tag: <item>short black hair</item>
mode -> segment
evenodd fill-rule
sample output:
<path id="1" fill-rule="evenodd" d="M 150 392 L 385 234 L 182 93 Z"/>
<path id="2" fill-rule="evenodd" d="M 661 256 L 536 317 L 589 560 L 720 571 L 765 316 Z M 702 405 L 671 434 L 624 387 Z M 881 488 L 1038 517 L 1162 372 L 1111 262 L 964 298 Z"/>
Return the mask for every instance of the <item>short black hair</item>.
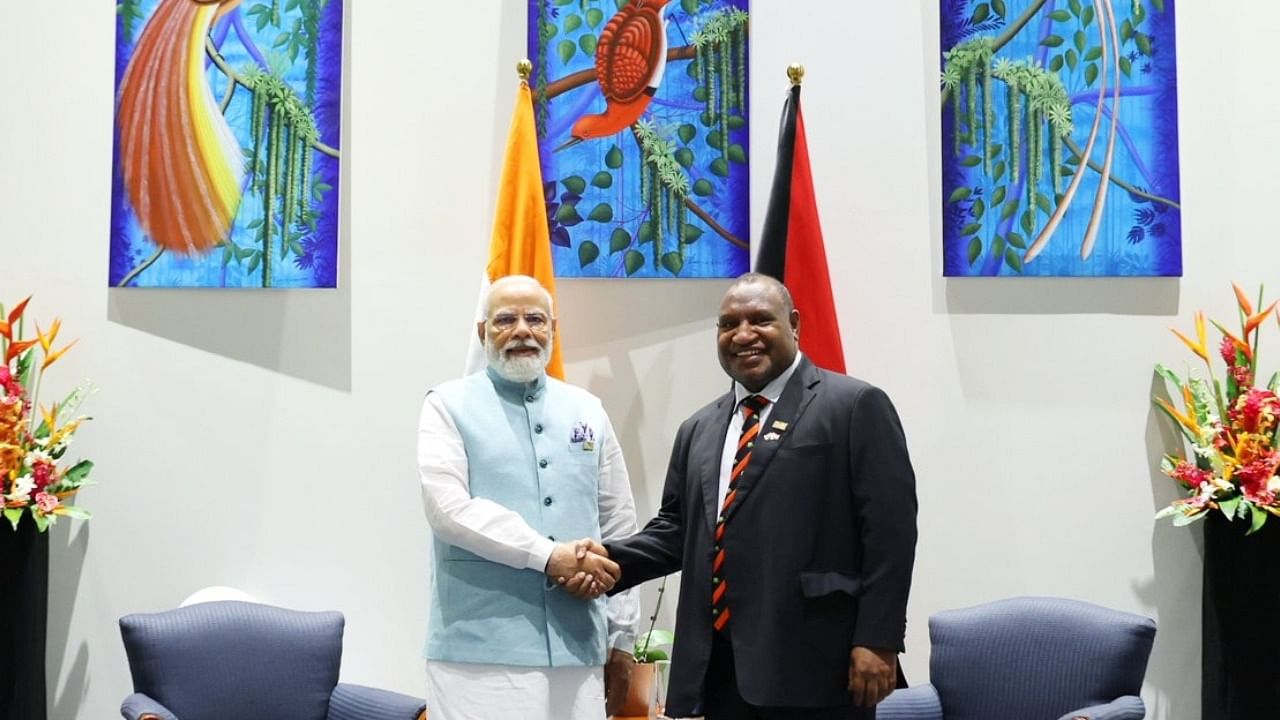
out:
<path id="1" fill-rule="evenodd" d="M 745 285 L 762 285 L 774 291 L 779 297 L 782 304 L 784 315 L 789 319 L 795 308 L 791 294 L 784 284 L 772 276 L 755 272 L 748 272 L 738 277 L 730 286 L 728 292 Z"/>

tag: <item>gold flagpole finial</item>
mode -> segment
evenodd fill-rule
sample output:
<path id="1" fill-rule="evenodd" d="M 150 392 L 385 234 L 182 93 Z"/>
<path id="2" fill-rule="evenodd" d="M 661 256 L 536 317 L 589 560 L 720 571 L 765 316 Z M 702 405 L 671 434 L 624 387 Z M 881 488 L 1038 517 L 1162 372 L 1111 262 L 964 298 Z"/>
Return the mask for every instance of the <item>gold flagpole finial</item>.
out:
<path id="1" fill-rule="evenodd" d="M 527 84 L 529 82 L 533 68 L 532 62 L 528 59 L 521 59 L 516 65 L 516 70 L 518 75 L 522 82 Z"/>
<path id="2" fill-rule="evenodd" d="M 804 66 L 798 63 L 791 63 L 787 69 L 787 75 L 793 86 L 802 84 L 802 82 L 805 71 Z"/>

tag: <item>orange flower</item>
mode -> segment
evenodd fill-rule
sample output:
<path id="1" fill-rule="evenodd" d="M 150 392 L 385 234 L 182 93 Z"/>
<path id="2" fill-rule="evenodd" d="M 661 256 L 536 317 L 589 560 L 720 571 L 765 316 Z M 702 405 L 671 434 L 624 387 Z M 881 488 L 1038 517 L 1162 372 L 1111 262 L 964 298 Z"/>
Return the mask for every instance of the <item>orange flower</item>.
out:
<path id="1" fill-rule="evenodd" d="M 1239 307 L 1245 316 L 1250 316 L 1254 314 L 1252 304 L 1247 296 L 1240 286 L 1233 282 L 1232 286 L 1236 296 Z"/>
<path id="2" fill-rule="evenodd" d="M 1196 354 L 1202 358 L 1206 363 L 1209 362 L 1209 357 L 1206 339 L 1205 324 L 1205 320 L 1203 312 L 1197 312 L 1195 316 L 1195 321 L 1197 341 L 1193 341 L 1175 328 L 1169 328 L 1173 333 Z"/>

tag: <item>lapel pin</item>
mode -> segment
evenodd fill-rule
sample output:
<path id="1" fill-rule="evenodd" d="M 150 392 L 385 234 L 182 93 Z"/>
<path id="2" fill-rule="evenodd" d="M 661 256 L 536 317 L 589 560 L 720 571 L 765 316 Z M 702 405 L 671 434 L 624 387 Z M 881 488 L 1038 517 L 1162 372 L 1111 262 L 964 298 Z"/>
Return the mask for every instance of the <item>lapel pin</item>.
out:
<path id="1" fill-rule="evenodd" d="M 771 431 L 767 433 L 762 437 L 766 441 L 775 441 L 781 438 L 779 434 Z"/>
<path id="2" fill-rule="evenodd" d="M 776 420 L 772 423 L 771 427 L 779 431 L 784 431 L 788 428 L 788 423 L 780 420 Z"/>

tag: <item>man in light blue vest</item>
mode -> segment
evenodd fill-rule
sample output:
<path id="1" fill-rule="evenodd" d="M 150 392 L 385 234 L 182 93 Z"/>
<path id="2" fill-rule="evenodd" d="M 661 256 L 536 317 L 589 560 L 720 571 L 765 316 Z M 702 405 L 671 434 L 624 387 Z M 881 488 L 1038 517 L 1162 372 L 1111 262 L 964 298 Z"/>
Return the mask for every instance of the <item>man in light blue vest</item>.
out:
<path id="1" fill-rule="evenodd" d="M 608 418 L 596 396 L 545 375 L 555 326 L 550 295 L 533 277 L 511 276 L 496 281 L 489 290 L 479 331 L 489 364 L 485 371 L 439 385 L 427 394 L 420 419 L 418 458 L 426 514 L 433 534 L 433 583 L 426 650 L 430 720 L 602 720 L 607 696 L 611 709 L 625 698 L 639 605 L 633 590 L 602 599 L 619 574 L 616 564 L 585 549 L 637 532 L 634 504 L 622 454 Z M 551 578 L 590 576 L 588 599 L 572 597 Z"/>

